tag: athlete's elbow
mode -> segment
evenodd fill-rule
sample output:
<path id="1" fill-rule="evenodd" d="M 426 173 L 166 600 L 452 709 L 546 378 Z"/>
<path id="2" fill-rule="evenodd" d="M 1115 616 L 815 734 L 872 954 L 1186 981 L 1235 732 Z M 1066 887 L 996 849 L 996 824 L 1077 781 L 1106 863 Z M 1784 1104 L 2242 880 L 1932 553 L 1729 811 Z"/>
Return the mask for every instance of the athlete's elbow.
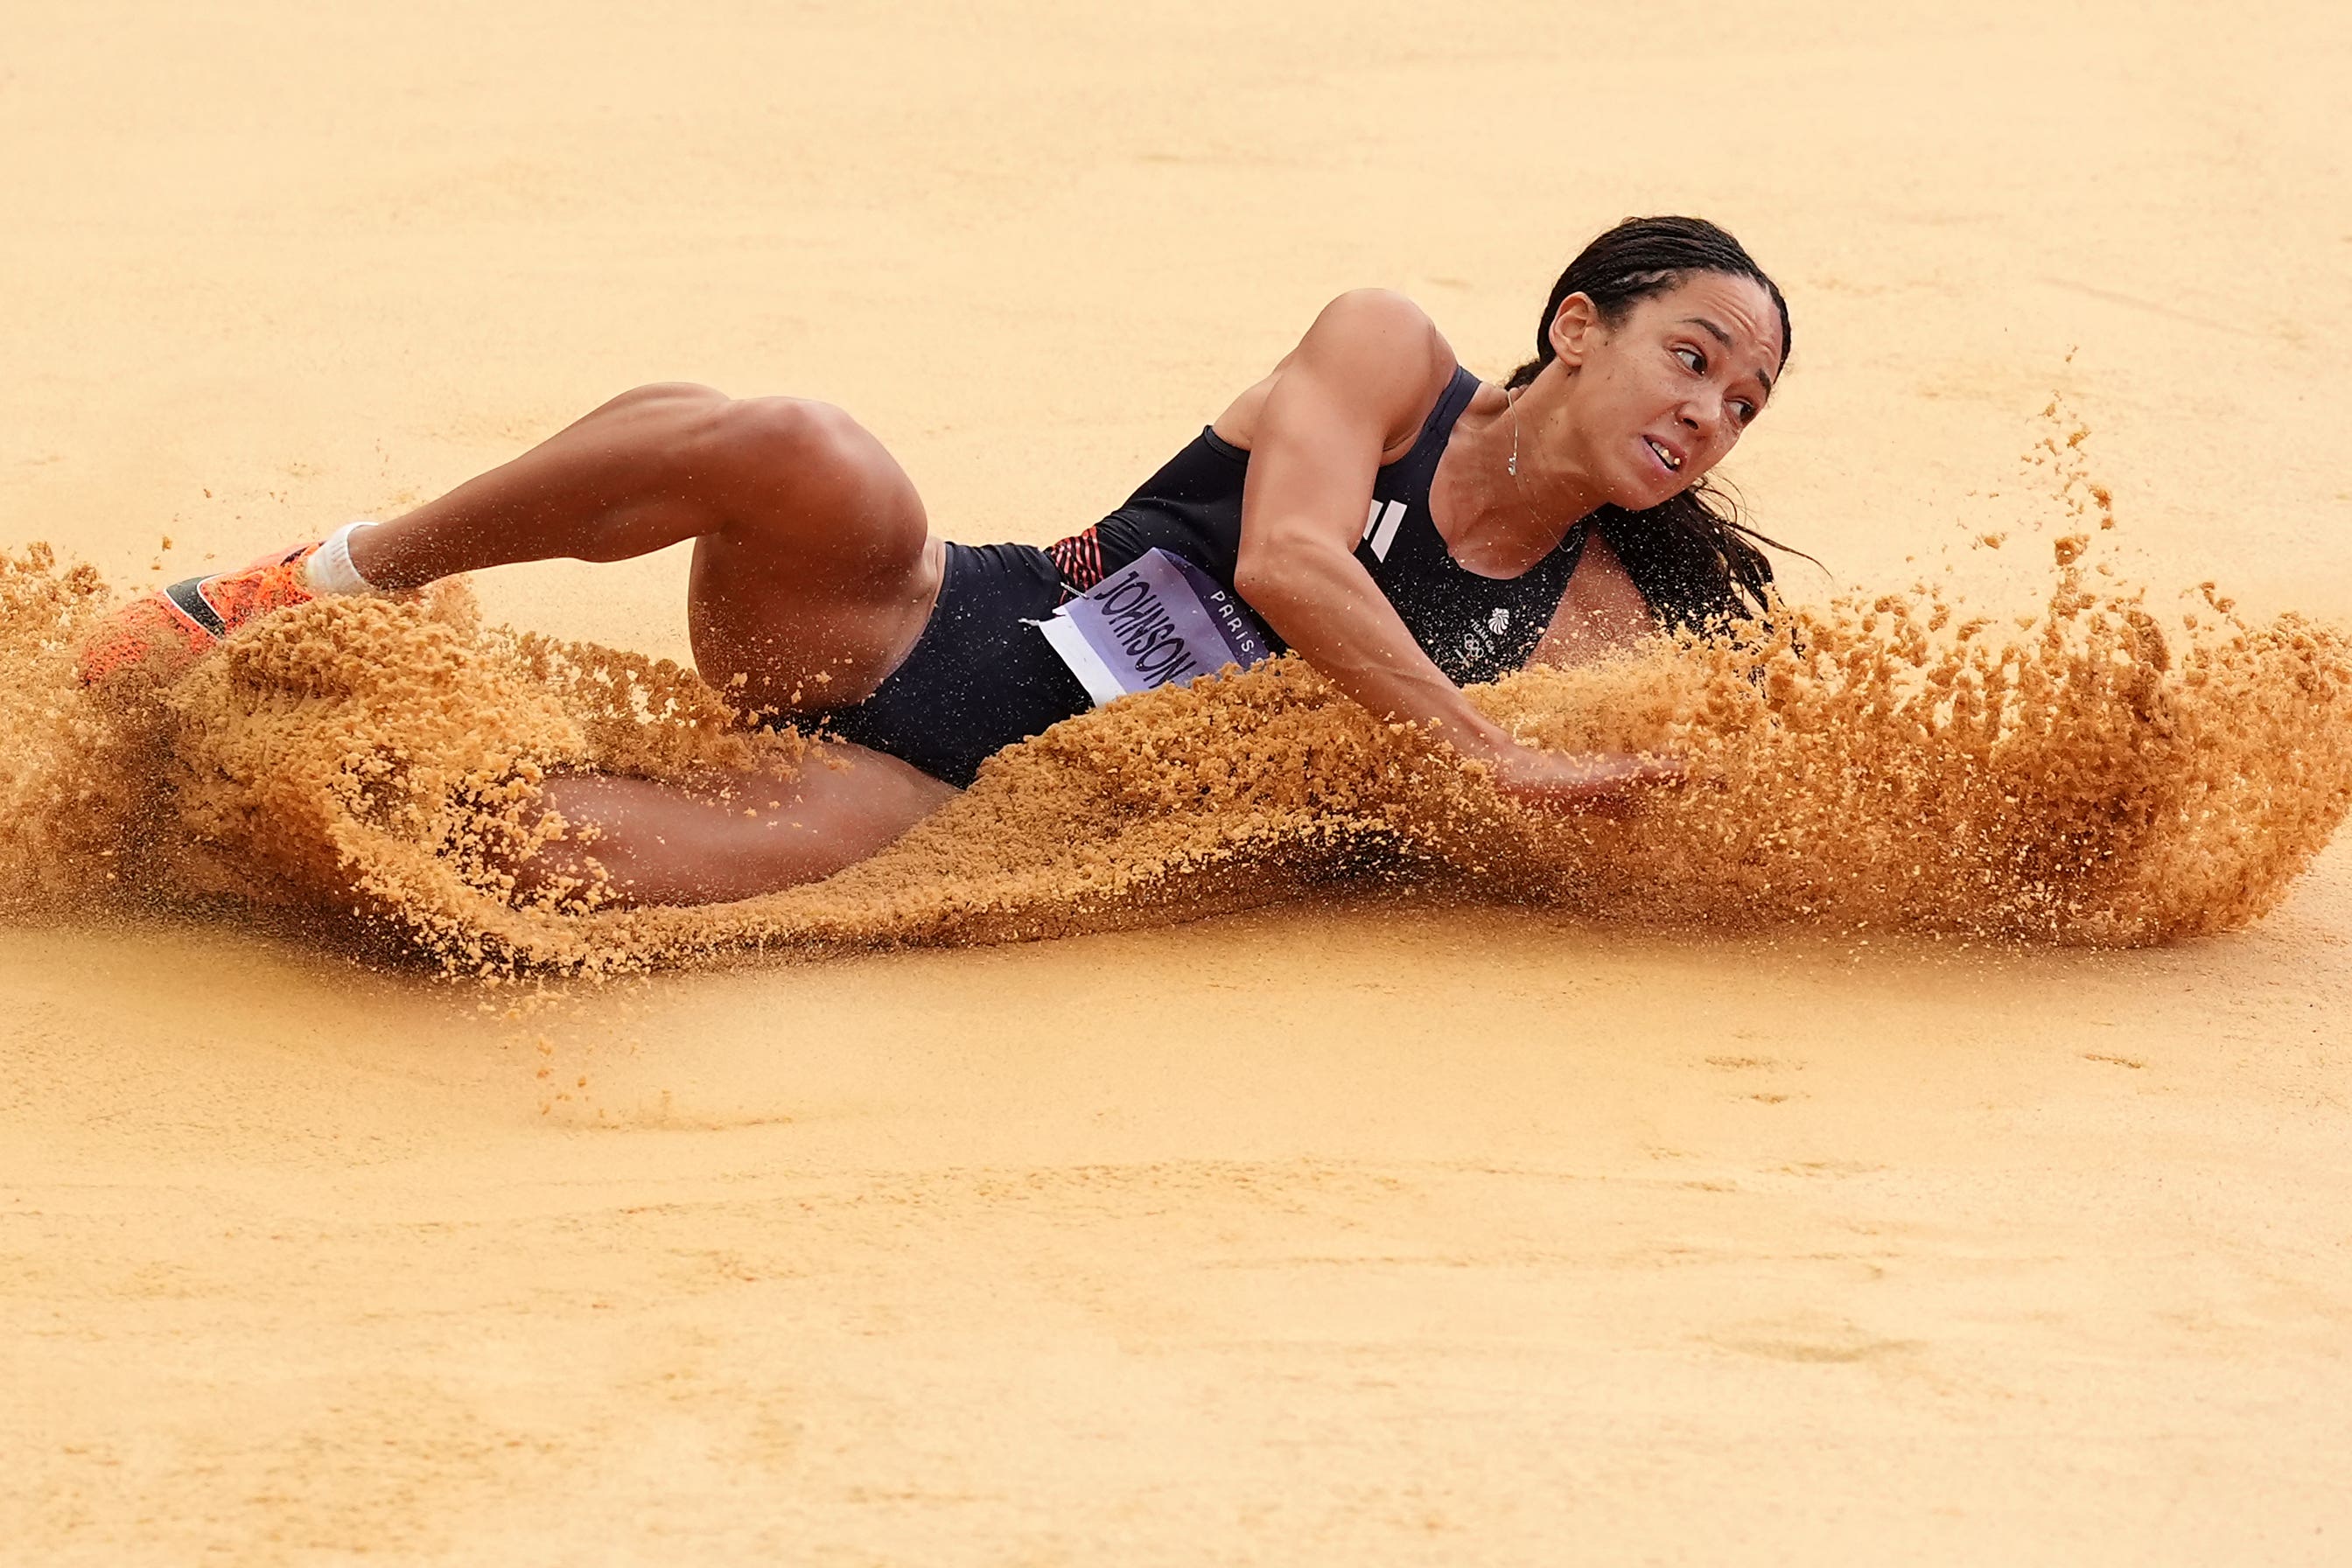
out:
<path id="1" fill-rule="evenodd" d="M 1234 573 L 1234 586 L 1242 599 L 1264 614 L 1277 616 L 1295 595 L 1304 574 L 1297 545 L 1281 538 L 1252 540 L 1245 537 L 1237 552 Z"/>
<path id="2" fill-rule="evenodd" d="M 1245 532 L 1236 557 L 1234 584 L 1242 597 L 1263 613 L 1278 614 L 1286 607 L 1329 601 L 1335 593 L 1345 595 L 1351 552 L 1312 528 L 1286 529 L 1276 526 L 1258 531 L 1254 538 Z"/>

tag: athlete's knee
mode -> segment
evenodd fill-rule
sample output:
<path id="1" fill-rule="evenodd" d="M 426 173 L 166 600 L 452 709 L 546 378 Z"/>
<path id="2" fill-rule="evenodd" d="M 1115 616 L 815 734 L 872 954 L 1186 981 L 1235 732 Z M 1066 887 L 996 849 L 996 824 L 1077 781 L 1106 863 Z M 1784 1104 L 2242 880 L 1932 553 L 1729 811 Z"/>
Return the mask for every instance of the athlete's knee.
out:
<path id="1" fill-rule="evenodd" d="M 659 383 L 635 388 L 604 404 L 589 421 L 601 448 L 644 473 L 662 493 L 710 499 L 739 495 L 765 478 L 807 468 L 845 445 L 846 433 L 856 428 L 845 414 L 824 405 L 787 397 L 733 398 L 712 387 L 688 383 Z"/>
<path id="2" fill-rule="evenodd" d="M 819 401 L 784 396 L 764 396 L 730 401 L 723 409 L 712 410 L 704 436 L 704 450 L 731 470 L 752 479 L 785 478 L 804 483 L 839 475 L 856 477 L 884 457 L 877 441 L 842 409 Z"/>
<path id="3" fill-rule="evenodd" d="M 765 538 L 856 563 L 858 571 L 910 565 L 919 558 L 927 531 L 920 504 L 902 469 L 877 439 L 845 411 L 823 402 L 785 397 L 762 397 L 736 401 L 717 417 L 705 459 L 724 475 L 730 511 L 729 526 L 748 540 Z"/>

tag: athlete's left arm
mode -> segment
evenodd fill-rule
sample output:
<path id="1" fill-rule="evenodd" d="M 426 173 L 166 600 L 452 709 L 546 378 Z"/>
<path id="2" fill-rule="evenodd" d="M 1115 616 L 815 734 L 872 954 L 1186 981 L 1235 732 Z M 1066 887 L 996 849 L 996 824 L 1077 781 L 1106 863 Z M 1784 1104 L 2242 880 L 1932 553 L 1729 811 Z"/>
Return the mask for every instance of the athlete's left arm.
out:
<path id="1" fill-rule="evenodd" d="M 1591 530 L 1556 612 L 1528 662 L 1566 667 L 1593 661 L 1659 636 L 1663 629 L 1648 604 L 1605 539 L 1596 529 Z"/>

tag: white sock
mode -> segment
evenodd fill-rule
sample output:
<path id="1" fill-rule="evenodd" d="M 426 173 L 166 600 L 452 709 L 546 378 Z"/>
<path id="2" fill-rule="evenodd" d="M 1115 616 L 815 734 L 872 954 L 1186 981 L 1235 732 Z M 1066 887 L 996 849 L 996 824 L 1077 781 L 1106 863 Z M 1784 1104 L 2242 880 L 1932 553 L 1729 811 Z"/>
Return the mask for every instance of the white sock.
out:
<path id="1" fill-rule="evenodd" d="M 359 530 L 377 526 L 373 521 L 357 521 L 338 529 L 304 563 L 305 584 L 315 595 L 365 594 L 378 591 L 357 571 L 349 552 L 349 538 Z"/>

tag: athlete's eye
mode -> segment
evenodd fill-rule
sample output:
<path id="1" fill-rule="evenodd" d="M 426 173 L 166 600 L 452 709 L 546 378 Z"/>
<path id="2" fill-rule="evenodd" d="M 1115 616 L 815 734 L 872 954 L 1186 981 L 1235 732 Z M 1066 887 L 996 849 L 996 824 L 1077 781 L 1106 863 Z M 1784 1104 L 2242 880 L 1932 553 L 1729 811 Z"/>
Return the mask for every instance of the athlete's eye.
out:
<path id="1" fill-rule="evenodd" d="M 1757 405 L 1745 400 L 1736 400 L 1733 406 L 1737 409 L 1739 421 L 1743 426 L 1752 421 L 1759 412 Z"/>
<path id="2" fill-rule="evenodd" d="M 1673 351 L 1687 369 L 1696 374 L 1706 374 L 1706 363 L 1704 353 L 1693 347 L 1679 346 Z"/>

